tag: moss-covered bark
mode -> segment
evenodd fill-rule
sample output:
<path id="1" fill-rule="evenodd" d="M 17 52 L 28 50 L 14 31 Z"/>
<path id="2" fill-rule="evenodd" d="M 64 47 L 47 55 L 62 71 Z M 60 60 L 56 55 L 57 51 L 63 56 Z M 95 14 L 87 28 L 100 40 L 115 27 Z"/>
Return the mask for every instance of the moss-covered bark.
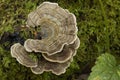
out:
<path id="1" fill-rule="evenodd" d="M 40 75 L 36 75 L 32 73 L 30 69 L 25 67 L 18 63 L 15 59 L 11 57 L 10 52 L 7 48 L 7 51 L 6 48 L 10 46 L 9 45 L 15 43 L 8 40 L 7 39 L 8 37 L 3 36 L 4 32 L 8 32 L 12 34 L 14 32 L 15 28 L 17 28 L 22 25 L 24 25 L 27 18 L 28 13 L 37 7 L 37 5 L 41 4 L 44 0 L 0 0 L 0 43 L 0 80 L 73 80 L 77 79 L 79 75 L 84 74 L 89 74 L 91 67 L 93 66 L 96 59 L 99 55 L 103 53 L 108 52 L 114 55 L 118 61 L 119 64 L 120 62 L 120 1 L 118 0 L 47 0 L 53 2 L 57 2 L 60 6 L 67 9 L 71 12 L 75 14 L 77 19 L 78 33 L 78 35 L 81 41 L 81 43 L 76 56 L 74 57 L 74 61 L 72 62 L 70 67 L 68 68 L 66 73 L 62 75 L 58 76 L 54 75 L 50 72 L 46 72 Z M 4 42 L 1 38 L 5 37 Z M 20 36 L 24 37 L 24 34 Z"/>

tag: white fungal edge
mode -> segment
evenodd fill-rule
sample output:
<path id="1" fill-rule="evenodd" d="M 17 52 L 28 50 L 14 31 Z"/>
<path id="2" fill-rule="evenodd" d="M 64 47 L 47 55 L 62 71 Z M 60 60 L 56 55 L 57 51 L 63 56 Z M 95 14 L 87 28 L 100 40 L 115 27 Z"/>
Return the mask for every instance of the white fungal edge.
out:
<path id="1" fill-rule="evenodd" d="M 43 55 L 45 54 L 43 52 L 42 55 L 47 61 L 60 63 L 64 63 L 69 60 L 71 59 L 73 53 L 71 49 L 70 48 L 71 51 L 70 56 L 65 59 L 64 61 L 54 60 L 50 59 Z"/>
<path id="2" fill-rule="evenodd" d="M 67 66 L 65 67 L 64 68 L 61 72 L 58 73 L 53 71 L 55 70 L 49 69 L 51 70 L 47 70 L 43 68 L 44 69 L 40 72 L 35 72 L 32 68 L 31 66 L 31 71 L 35 74 L 41 74 L 45 71 L 48 72 L 52 71 L 51 72 L 56 75 L 60 75 L 66 72 L 66 70 L 70 65 L 71 61 L 72 63 L 73 58 L 73 56 L 67 64 L 66 62 Z M 60 62 L 59 64 L 61 64 Z"/>
<path id="3" fill-rule="evenodd" d="M 52 3 L 47 1 L 45 2 L 44 2 L 37 7 L 37 9 L 43 6 L 44 5 L 48 4 L 53 5 L 59 6 L 58 5 L 58 3 Z"/>
<path id="4" fill-rule="evenodd" d="M 37 72 L 32 69 L 32 67 L 30 68 L 33 73 L 36 74 L 41 74 L 45 71 L 43 69 L 41 72 Z M 36 67 L 37 67 L 37 66 L 36 65 Z M 34 66 L 34 68 L 35 68 L 35 67 Z"/>
<path id="5" fill-rule="evenodd" d="M 20 43 L 15 43 L 17 44 L 12 45 L 10 49 L 11 53 L 10 51 L 12 57 L 17 58 L 17 55 L 13 53 L 13 50 L 15 46 L 19 44 Z"/>
<path id="6" fill-rule="evenodd" d="M 76 41 L 77 39 L 77 46 L 75 47 L 76 51 L 80 46 L 80 39 L 77 37 Z"/>
<path id="7" fill-rule="evenodd" d="M 62 44 L 61 48 L 59 50 L 54 52 L 54 53 L 49 54 L 49 52 L 45 51 L 38 51 L 35 49 L 33 49 L 29 48 L 31 49 L 28 48 L 26 43 L 27 41 L 28 40 L 33 40 L 35 39 L 27 39 L 24 44 L 24 46 L 26 50 L 26 51 L 30 52 L 34 51 L 37 52 L 46 53 L 48 55 L 53 55 L 57 53 L 62 51 L 65 44 L 66 45 L 70 45 L 66 43 Z M 76 41 L 77 36 L 77 34 L 75 38 L 70 44 L 74 43 L 75 39 Z"/>
<path id="8" fill-rule="evenodd" d="M 75 29 L 76 27 L 75 31 L 76 29 L 76 34 L 77 36 L 78 29 L 76 20 L 76 16 L 72 13 L 69 12 L 69 15 L 70 13 L 73 17 L 73 20 L 75 24 Z"/>
<path id="9" fill-rule="evenodd" d="M 33 11 L 28 14 L 28 18 L 30 18 L 29 15 L 30 17 L 31 13 L 33 13 L 39 8 L 43 6 L 48 4 L 53 5 L 59 6 L 58 5 L 58 3 L 52 3 L 47 1 L 45 2 L 44 2 L 41 4 Z M 34 25 L 33 21 L 32 23 L 34 26 L 29 26 L 31 27 L 35 27 L 35 23 Z M 26 20 L 26 25 L 28 25 L 27 21 Z"/>
<path id="10" fill-rule="evenodd" d="M 20 60 L 19 56 L 16 54 L 14 54 L 13 49 L 16 45 L 22 45 L 19 43 L 15 43 L 17 44 L 12 45 L 10 49 L 11 51 L 11 56 L 15 58 L 16 58 L 17 61 L 21 64 L 27 67 L 37 67 L 37 63 L 35 66 L 28 66 L 23 64 Z"/>
<path id="11" fill-rule="evenodd" d="M 72 42 L 68 44 L 66 43 L 62 44 L 61 48 L 57 51 L 53 53 L 49 54 L 49 52 L 45 51 L 39 51 L 31 49 L 28 49 L 26 43 L 27 40 L 30 40 L 28 39 L 25 41 L 24 46 L 26 50 L 26 51 L 31 52 L 33 51 L 38 52 L 47 53 L 47 55 L 53 55 L 59 52 L 61 52 L 64 46 L 64 45 L 68 45 L 74 43 L 74 42 L 77 38 L 78 27 L 77 26 L 76 18 L 74 14 L 69 12 L 67 9 L 64 9 L 67 13 L 72 15 L 73 16 L 73 20 L 75 24 L 76 28 L 75 26 L 76 30 L 75 40 L 74 38 Z M 44 5 L 49 4 L 59 6 L 58 3 L 52 3 L 47 1 L 45 2 L 44 2 L 37 7 L 37 9 L 43 6 Z M 35 39 L 30 39 L 32 40 L 33 40 Z M 29 17 L 29 14 L 28 15 Z"/>

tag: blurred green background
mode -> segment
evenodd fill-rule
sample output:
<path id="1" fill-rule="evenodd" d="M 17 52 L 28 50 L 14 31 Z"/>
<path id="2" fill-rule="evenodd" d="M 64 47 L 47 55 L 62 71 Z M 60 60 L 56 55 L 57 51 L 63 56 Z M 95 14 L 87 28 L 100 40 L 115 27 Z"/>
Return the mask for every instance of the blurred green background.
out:
<path id="1" fill-rule="evenodd" d="M 30 69 L 30 68 L 25 67 L 18 63 L 15 59 L 11 57 L 10 52 L 10 51 L 5 49 L 5 46 L 7 46 L 11 43 L 8 41 L 1 41 L 0 46 L 0 80 L 79 80 L 80 75 L 84 74 L 89 75 L 91 68 L 94 64 L 95 61 L 97 57 L 103 53 L 107 52 L 112 54 L 113 55 L 114 55 L 118 62 L 119 65 L 120 63 L 120 0 L 48 0 L 49 1 L 58 3 L 62 8 L 67 9 L 71 12 L 74 13 L 77 19 L 78 33 L 81 43 L 76 56 L 75 56 L 73 61 L 70 66 L 67 70 L 66 73 L 59 76 L 54 75 L 50 72 L 44 72 L 43 74 L 37 75 L 33 74 Z M 27 15 L 32 11 L 40 4 L 46 0 L 0 0 L 0 39 L 1 39 L 5 32 L 13 33 L 15 28 L 25 24 L 25 22 L 27 19 Z"/>

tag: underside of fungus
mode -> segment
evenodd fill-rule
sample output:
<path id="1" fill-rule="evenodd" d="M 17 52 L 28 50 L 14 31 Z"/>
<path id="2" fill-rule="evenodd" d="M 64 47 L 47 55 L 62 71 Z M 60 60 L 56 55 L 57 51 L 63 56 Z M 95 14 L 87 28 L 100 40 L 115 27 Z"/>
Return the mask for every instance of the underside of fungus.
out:
<path id="1" fill-rule="evenodd" d="M 28 27 L 29 25 L 29 28 L 38 28 L 37 31 L 42 39 L 32 39 L 28 38 L 24 43 L 24 45 L 22 45 L 19 43 L 17 43 L 11 46 L 11 53 L 12 57 L 16 58 L 19 63 L 27 67 L 30 67 L 33 73 L 37 74 L 41 74 L 45 71 L 50 71 L 54 74 L 59 75 L 65 73 L 66 69 L 69 67 L 71 62 L 72 62 L 73 58 L 76 54 L 77 49 L 79 48 L 80 42 L 79 38 L 77 36 L 77 29 L 78 31 L 76 24 L 76 17 L 71 13 L 67 10 L 60 7 L 59 7 L 57 3 L 45 2 L 44 2 L 39 6 L 38 6 L 36 10 L 32 11 L 28 16 L 27 22 L 26 22 Z M 28 55 L 33 53 L 39 55 L 43 56 L 39 58 L 38 57 L 34 60 Z"/>

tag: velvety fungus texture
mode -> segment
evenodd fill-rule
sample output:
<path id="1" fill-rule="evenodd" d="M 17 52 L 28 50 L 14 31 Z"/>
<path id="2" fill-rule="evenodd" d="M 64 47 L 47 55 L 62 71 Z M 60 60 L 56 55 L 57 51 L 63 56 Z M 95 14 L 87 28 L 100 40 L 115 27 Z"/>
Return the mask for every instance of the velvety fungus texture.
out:
<path id="1" fill-rule="evenodd" d="M 77 29 L 78 31 L 76 24 L 76 17 L 71 13 L 67 10 L 62 8 L 56 3 L 46 2 L 44 2 L 39 6 L 35 10 L 28 14 L 28 18 L 26 24 L 28 28 L 35 28 L 39 29 L 36 31 L 39 32 L 41 36 L 41 39 L 33 39 L 29 38 L 24 42 L 24 46 L 19 43 L 17 43 L 11 46 L 11 53 L 12 57 L 16 58 L 19 63 L 27 67 L 30 67 L 33 73 L 37 74 L 41 74 L 45 71 L 50 71 L 55 74 L 58 75 L 65 73 L 67 68 L 69 67 L 71 62 L 72 62 L 73 58 L 76 54 L 76 52 L 80 44 L 80 41 L 78 37 L 77 36 Z M 42 55 L 42 57 L 38 58 L 38 57 L 34 60 L 28 55 L 33 54 Z"/>

